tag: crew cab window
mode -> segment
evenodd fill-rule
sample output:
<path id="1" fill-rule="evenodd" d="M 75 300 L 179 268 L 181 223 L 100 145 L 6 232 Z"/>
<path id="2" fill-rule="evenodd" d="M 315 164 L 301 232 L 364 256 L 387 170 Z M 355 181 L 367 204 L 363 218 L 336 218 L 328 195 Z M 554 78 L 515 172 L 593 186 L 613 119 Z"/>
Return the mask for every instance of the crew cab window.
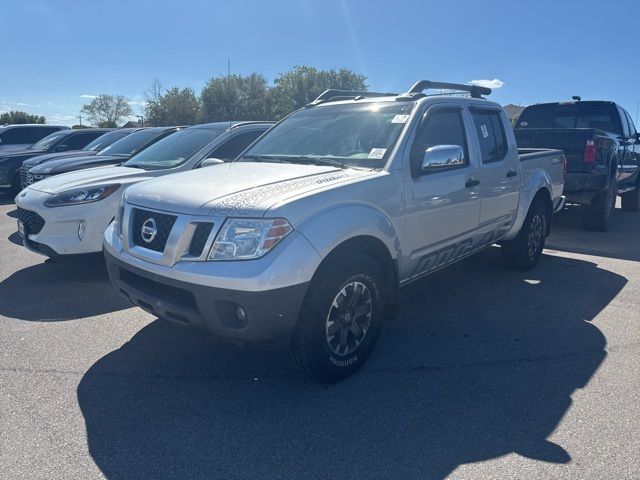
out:
<path id="1" fill-rule="evenodd" d="M 543 104 L 528 106 L 521 114 L 516 124 L 516 128 L 529 129 L 560 128 L 596 128 L 621 135 L 621 126 L 616 106 L 610 102 L 583 101 L 562 103 Z"/>
<path id="2" fill-rule="evenodd" d="M 626 113 L 622 108 L 618 107 L 618 110 L 620 117 L 622 125 L 622 132 L 623 138 L 629 138 L 630 136 L 630 131 L 628 121 L 626 114 Z"/>
<path id="3" fill-rule="evenodd" d="M 628 112 L 624 111 L 626 118 L 629 125 L 630 136 L 634 138 L 637 134 L 637 132 L 634 124 Z"/>
<path id="4" fill-rule="evenodd" d="M 483 163 L 491 163 L 501 161 L 505 156 L 508 150 L 505 129 L 501 117 L 500 112 L 485 110 L 473 110 L 472 114 L 481 150 L 482 160 Z"/>
<path id="5" fill-rule="evenodd" d="M 234 136 L 212 151 L 212 153 L 208 156 L 211 158 L 217 158 L 223 160 L 233 160 L 249 146 L 255 140 L 265 131 L 262 130 L 245 132 Z"/>
<path id="6" fill-rule="evenodd" d="M 463 148 L 465 155 L 465 165 L 457 168 L 464 168 L 468 163 L 467 145 L 464 125 L 460 110 L 456 109 L 449 110 L 442 110 L 432 113 L 427 116 L 426 121 L 421 127 L 413 143 L 411 151 L 411 171 L 414 176 L 422 174 L 421 167 L 425 152 L 428 148 L 439 145 L 457 145 Z"/>

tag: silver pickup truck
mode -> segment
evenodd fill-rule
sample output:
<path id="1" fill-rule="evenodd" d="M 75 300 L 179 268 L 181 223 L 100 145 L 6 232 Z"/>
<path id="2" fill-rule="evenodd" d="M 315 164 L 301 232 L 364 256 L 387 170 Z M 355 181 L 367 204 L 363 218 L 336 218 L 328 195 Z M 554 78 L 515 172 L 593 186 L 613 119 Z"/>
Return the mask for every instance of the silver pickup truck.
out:
<path id="1" fill-rule="evenodd" d="M 398 288 L 498 242 L 506 264 L 527 270 L 539 261 L 554 211 L 563 205 L 564 154 L 557 150 L 518 151 L 510 124 L 501 107 L 482 98 L 492 90 L 476 86 L 420 81 L 403 95 L 328 90 L 306 107 L 289 115 L 253 144 L 232 163 L 143 182 L 126 189 L 119 213 L 105 234 L 104 248 L 109 274 L 116 289 L 135 304 L 161 318 L 200 329 L 216 337 L 246 341 L 290 336 L 294 361 L 301 370 L 327 382 L 338 381 L 362 365 L 375 345 L 383 319 L 397 311 Z M 463 95 L 424 94 L 429 89 L 462 91 Z"/>

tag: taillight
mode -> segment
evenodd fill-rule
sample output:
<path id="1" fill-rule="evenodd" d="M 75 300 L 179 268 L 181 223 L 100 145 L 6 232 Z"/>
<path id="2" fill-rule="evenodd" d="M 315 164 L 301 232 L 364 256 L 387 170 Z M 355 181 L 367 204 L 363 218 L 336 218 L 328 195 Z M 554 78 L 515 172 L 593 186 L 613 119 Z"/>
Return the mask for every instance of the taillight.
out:
<path id="1" fill-rule="evenodd" d="M 596 148 L 595 141 L 593 140 L 587 140 L 585 147 L 584 153 L 584 157 L 583 159 L 584 163 L 595 163 L 596 159 Z"/>

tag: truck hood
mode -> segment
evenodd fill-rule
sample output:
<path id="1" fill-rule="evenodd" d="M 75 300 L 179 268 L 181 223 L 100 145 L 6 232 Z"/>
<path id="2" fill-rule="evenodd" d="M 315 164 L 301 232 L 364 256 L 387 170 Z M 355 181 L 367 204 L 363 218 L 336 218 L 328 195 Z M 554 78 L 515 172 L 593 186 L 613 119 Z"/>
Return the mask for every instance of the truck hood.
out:
<path id="1" fill-rule="evenodd" d="M 63 158 L 87 156 L 87 157 L 95 155 L 98 152 L 94 152 L 78 150 L 76 151 L 72 151 L 51 153 L 38 155 L 34 157 L 30 158 L 23 163 L 24 166 L 29 167 L 33 167 L 49 161 L 63 159 Z"/>
<path id="2" fill-rule="evenodd" d="M 45 193 L 54 194 L 73 189 L 108 184 L 122 184 L 126 185 L 151 178 L 148 171 L 136 168 L 111 166 L 107 166 L 72 172 L 52 177 L 35 183 L 27 188 Z"/>
<path id="3" fill-rule="evenodd" d="M 87 156 L 80 156 L 54 159 L 37 166 L 32 167 L 29 171 L 33 174 L 44 174 L 55 175 L 85 168 L 90 168 L 94 166 L 102 166 L 113 165 L 125 162 L 130 158 L 129 156 L 115 155 L 91 155 Z"/>
<path id="4" fill-rule="evenodd" d="M 136 185 L 126 190 L 125 197 L 127 203 L 155 209 L 191 215 L 228 216 L 262 216 L 271 206 L 293 196 L 372 175 L 377 172 L 368 170 L 342 169 L 325 166 L 247 162 L 233 162 L 171 175 Z"/>

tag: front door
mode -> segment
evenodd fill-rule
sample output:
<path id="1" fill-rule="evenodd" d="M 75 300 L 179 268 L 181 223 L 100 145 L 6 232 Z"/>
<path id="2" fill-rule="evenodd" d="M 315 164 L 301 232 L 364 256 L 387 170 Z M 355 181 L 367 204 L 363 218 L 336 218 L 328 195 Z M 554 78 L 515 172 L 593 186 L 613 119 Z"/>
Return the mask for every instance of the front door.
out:
<path id="1" fill-rule="evenodd" d="M 429 108 L 423 121 L 417 132 L 410 151 L 410 167 L 406 175 L 405 226 L 406 250 L 403 280 L 415 278 L 453 261 L 469 252 L 473 246 L 479 217 L 480 205 L 477 175 L 478 171 L 478 161 L 471 161 L 469 154 L 469 141 L 462 108 L 456 105 L 439 104 Z M 438 145 L 456 145 L 462 147 L 465 161 L 460 165 L 439 171 L 425 172 L 421 168 L 425 150 Z"/>

